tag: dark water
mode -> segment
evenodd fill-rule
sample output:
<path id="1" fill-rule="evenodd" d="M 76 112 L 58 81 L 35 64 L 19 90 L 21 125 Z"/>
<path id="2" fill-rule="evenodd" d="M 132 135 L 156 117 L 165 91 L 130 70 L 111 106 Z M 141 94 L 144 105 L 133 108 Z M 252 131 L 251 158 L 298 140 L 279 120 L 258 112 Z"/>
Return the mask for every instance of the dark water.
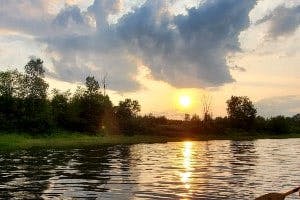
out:
<path id="1" fill-rule="evenodd" d="M 11 152 L 0 152 L 0 199 L 252 199 L 258 195 L 267 192 L 288 190 L 300 184 L 300 139 L 287 139 L 285 140 L 267 140 L 245 141 L 240 142 L 231 141 L 184 142 L 160 144 L 119 145 L 85 149 L 59 150 L 50 150 L 36 149 Z M 296 194 L 287 199 L 298 199 Z"/>

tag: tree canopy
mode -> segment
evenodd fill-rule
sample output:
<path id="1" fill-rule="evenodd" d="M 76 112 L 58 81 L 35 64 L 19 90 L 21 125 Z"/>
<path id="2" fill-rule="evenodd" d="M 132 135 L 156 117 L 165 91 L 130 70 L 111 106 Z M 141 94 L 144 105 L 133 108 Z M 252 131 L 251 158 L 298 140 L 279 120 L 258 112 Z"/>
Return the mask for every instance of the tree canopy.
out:
<path id="1" fill-rule="evenodd" d="M 227 113 L 233 127 L 235 128 L 239 128 L 250 129 L 252 126 L 257 112 L 253 104 L 248 97 L 244 96 L 231 96 L 231 98 L 226 102 L 227 104 Z"/>

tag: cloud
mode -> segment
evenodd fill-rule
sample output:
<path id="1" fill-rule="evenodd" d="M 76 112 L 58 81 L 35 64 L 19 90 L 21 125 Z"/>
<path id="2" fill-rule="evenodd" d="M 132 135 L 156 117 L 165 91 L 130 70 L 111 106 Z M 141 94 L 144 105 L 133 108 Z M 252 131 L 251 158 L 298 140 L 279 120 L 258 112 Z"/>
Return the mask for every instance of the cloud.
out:
<path id="1" fill-rule="evenodd" d="M 282 96 L 274 97 L 263 99 L 255 103 L 256 106 L 260 115 L 266 116 L 268 117 L 272 116 L 283 115 L 292 116 L 298 113 L 300 113 L 300 96 L 294 95 L 290 95 L 286 96 Z"/>
<path id="2" fill-rule="evenodd" d="M 84 76 L 91 74 L 99 77 L 104 73 L 108 73 L 110 78 L 109 82 L 111 89 L 122 91 L 129 90 L 136 90 L 139 86 L 135 78 L 138 65 L 142 64 L 148 66 L 155 79 L 162 80 L 176 87 L 201 87 L 218 86 L 234 81 L 230 73 L 230 68 L 225 61 L 228 54 L 239 51 L 238 34 L 250 25 L 248 14 L 255 4 L 255 0 L 242 1 L 238 0 L 213 0 L 202 3 L 198 7 L 187 8 L 185 15 L 175 15 L 171 12 L 169 3 L 159 0 L 148 0 L 142 5 L 134 8 L 123 16 L 115 24 L 109 24 L 109 16 L 121 12 L 125 3 L 120 0 L 95 0 L 93 4 L 84 11 L 75 5 L 67 6 L 56 15 L 47 14 L 45 6 L 46 2 L 39 3 L 34 0 L 28 2 L 25 6 L 30 11 L 22 10 L 16 1 L 0 0 L 1 4 L 8 3 L 12 8 L 1 10 L 1 16 L 5 18 L 0 20 L 0 27 L 7 27 L 33 34 L 37 41 L 47 44 L 47 53 L 53 64 L 55 73 L 49 73 L 52 77 L 74 82 L 82 80 Z M 17 8 L 21 14 L 16 19 L 10 12 Z M 32 5 L 38 14 L 31 16 L 27 16 L 31 11 Z"/>
<path id="3" fill-rule="evenodd" d="M 270 22 L 269 35 L 274 38 L 294 33 L 296 31 L 300 24 L 300 5 L 293 7 L 286 7 L 282 5 L 278 7 L 274 10 L 274 11 L 257 22 L 257 24 L 259 24 L 268 21 Z"/>
<path id="4" fill-rule="evenodd" d="M 30 0 L 26 1 L 12 0 L 0 0 L 0 27 L 22 32 L 26 32 L 26 33 L 34 35 L 41 34 L 46 34 L 50 27 L 48 25 L 51 20 L 51 16 L 48 12 L 48 8 L 49 4 L 48 4 L 47 0 Z"/>
<path id="5" fill-rule="evenodd" d="M 239 67 L 241 66 L 233 65 L 235 66 L 231 66 L 230 69 L 233 70 L 241 72 L 246 72 L 246 69 L 243 67 Z"/>

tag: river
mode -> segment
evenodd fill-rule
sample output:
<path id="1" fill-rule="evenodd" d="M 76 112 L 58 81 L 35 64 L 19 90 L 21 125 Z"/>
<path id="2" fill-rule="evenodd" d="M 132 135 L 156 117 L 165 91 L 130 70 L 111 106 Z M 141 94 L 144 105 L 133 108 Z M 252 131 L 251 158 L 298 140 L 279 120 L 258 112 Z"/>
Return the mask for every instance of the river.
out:
<path id="1" fill-rule="evenodd" d="M 63 150 L 59 149 L 35 149 L 0 152 L 0 199 L 252 199 L 263 193 L 289 190 L 300 184 L 300 139 L 264 139 L 251 141 L 231 141 L 227 140 L 213 141 L 191 141 L 156 144 L 118 145 Z M 297 193 L 286 199 L 297 199 Z"/>

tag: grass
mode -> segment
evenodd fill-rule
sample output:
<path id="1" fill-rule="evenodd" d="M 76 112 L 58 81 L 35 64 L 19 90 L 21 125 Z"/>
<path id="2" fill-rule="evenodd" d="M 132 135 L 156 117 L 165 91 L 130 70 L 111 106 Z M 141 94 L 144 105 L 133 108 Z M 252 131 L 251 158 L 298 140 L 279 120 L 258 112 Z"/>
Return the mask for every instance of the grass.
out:
<path id="1" fill-rule="evenodd" d="M 300 133 L 279 134 L 269 133 L 253 132 L 249 133 L 245 132 L 228 132 L 230 133 L 226 133 L 223 135 L 216 135 L 208 136 L 209 141 L 210 140 L 214 139 L 217 140 L 221 139 L 230 140 L 248 140 L 267 139 L 281 139 L 296 138 L 300 138 Z"/>
<path id="2" fill-rule="evenodd" d="M 38 136 L 32 136 L 28 134 L 14 133 L 0 133 L 0 149 L 23 149 L 35 147 L 46 148 L 71 148 L 89 146 L 121 144 L 153 143 L 161 143 L 174 141 L 195 140 L 222 140 L 226 139 L 231 140 L 244 140 L 267 139 L 277 139 L 296 138 L 300 138 L 300 133 L 290 134 L 272 135 L 264 133 L 252 133 L 250 134 L 238 132 L 233 132 L 222 135 L 207 135 L 187 137 L 181 137 L 161 136 L 139 135 L 132 136 L 112 135 L 90 135 L 79 133 L 58 132 L 60 133 L 54 133 L 50 135 Z"/>
<path id="3" fill-rule="evenodd" d="M 67 133 L 63 132 L 61 133 L 57 133 L 46 136 L 47 135 L 36 137 L 38 136 L 32 136 L 28 134 L 14 133 L 4 133 L 0 134 L 0 149 L 24 149 L 33 147 L 54 148 L 66 148 L 90 146 L 102 145 L 117 144 L 125 144 L 148 143 L 160 143 L 167 142 L 167 139 L 165 137 L 153 136 L 147 136 L 141 135 L 131 136 L 113 135 L 109 136 L 97 135 L 90 135 L 79 133 Z"/>

